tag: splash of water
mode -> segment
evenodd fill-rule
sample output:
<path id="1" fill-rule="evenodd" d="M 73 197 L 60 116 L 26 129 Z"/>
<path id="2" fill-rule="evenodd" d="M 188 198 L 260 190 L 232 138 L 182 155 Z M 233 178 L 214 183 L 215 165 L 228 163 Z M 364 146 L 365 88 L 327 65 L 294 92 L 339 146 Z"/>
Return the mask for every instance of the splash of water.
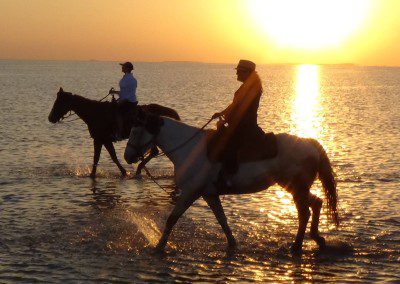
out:
<path id="1" fill-rule="evenodd" d="M 138 231 L 141 232 L 148 242 L 150 246 L 156 246 L 157 243 L 161 235 L 161 233 L 157 226 L 157 225 L 154 220 L 151 219 L 138 212 L 126 211 L 128 212 L 126 212 L 128 216 L 130 221 L 135 225 L 136 225 Z"/>

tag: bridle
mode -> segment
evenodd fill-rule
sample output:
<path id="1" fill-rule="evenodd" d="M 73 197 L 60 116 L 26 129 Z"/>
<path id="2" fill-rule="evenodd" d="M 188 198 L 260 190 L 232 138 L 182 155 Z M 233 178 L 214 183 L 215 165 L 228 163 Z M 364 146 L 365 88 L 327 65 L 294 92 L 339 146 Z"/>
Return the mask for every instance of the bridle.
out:
<path id="1" fill-rule="evenodd" d="M 71 120 L 65 121 L 64 121 L 65 119 L 75 115 L 77 114 L 70 109 L 69 111 L 68 111 L 57 120 L 56 123 L 61 123 L 59 122 L 68 123 L 74 121 L 78 119 L 80 118 L 78 117 L 76 118 Z M 70 95 L 75 96 L 71 93 L 68 94 L 72 94 Z"/>
<path id="2" fill-rule="evenodd" d="M 146 149 L 150 145 L 154 143 L 160 131 L 161 127 L 159 127 L 156 132 L 149 141 L 140 145 L 136 145 L 128 140 L 127 146 L 131 147 L 136 151 L 136 155 L 139 159 L 139 161 L 144 162 L 145 156 L 144 158 L 145 153 L 143 153 L 143 149 Z M 153 156 L 152 158 L 156 158 L 170 154 L 176 151 L 184 146 L 201 132 L 214 118 L 210 118 L 205 125 L 184 142 L 172 149 L 166 152 L 163 151 L 158 154 Z M 144 164 L 143 167 L 146 173 L 155 184 L 165 192 L 168 193 L 166 188 L 161 185 L 151 173 Z M 140 122 L 142 124 L 141 126 L 140 139 L 145 130 L 147 121 L 147 115 L 145 120 Z"/>
<path id="3" fill-rule="evenodd" d="M 67 118 L 68 118 L 68 117 L 76 115 L 76 113 L 71 110 L 68 112 L 60 118 L 57 122 L 61 122 L 68 123 L 76 120 L 80 118 L 78 117 L 71 120 L 65 121 L 63 120 Z"/>
<path id="4" fill-rule="evenodd" d="M 158 131 L 153 135 L 152 133 L 152 136 L 150 140 L 140 145 L 137 145 L 133 143 L 128 140 L 127 145 L 135 150 L 140 161 L 143 161 L 144 159 L 144 155 L 145 155 L 147 151 L 145 152 L 144 153 L 143 149 L 146 149 L 149 145 L 154 144 L 157 137 L 160 131 L 160 129 L 158 129 Z M 141 124 L 141 129 L 139 139 L 141 139 L 145 130 L 146 124 L 146 120 L 142 126 Z"/>

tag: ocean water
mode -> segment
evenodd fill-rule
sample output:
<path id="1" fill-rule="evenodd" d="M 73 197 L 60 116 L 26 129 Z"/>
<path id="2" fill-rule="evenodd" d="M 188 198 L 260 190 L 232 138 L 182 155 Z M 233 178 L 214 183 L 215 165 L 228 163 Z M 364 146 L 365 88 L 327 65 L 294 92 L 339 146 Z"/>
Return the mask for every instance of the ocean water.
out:
<path id="1" fill-rule="evenodd" d="M 238 242 L 238 248 L 233 252 L 226 249 L 225 237 L 212 213 L 203 200 L 198 200 L 176 224 L 165 254 L 154 254 L 153 248 L 161 234 L 166 218 L 173 207 L 173 166 L 165 157 L 149 162 L 149 169 L 167 190 L 163 191 L 145 175 L 140 179 L 131 177 L 121 179 L 117 168 L 103 148 L 96 181 L 89 178 L 93 152 L 92 142 L 85 124 L 79 120 L 68 123 L 50 124 L 47 118 L 59 88 L 93 99 L 103 98 L 111 87 L 117 87 L 121 75 L 119 66 L 113 62 L 0 61 L 0 276 L 0 282 L 105 282 L 109 283 L 186 282 L 218 283 L 283 281 L 370 282 L 381 281 L 400 282 L 400 145 L 400 68 L 345 66 L 287 65 L 267 65 L 257 67 L 265 88 L 259 112 L 259 122 L 265 131 L 284 132 L 318 139 L 327 151 L 336 174 L 338 189 L 341 226 L 337 229 L 328 222 L 325 213 L 321 218 L 320 229 L 329 247 L 322 252 L 307 235 L 302 256 L 292 255 L 288 249 L 297 232 L 297 213 L 290 195 L 277 185 L 257 194 L 223 197 L 222 201 L 229 223 Z M 138 96 L 141 103 L 157 103 L 176 109 L 184 122 L 201 127 L 214 112 L 222 110 L 230 101 L 238 86 L 233 65 L 166 62 L 162 63 L 137 63 L 135 73 L 138 80 Z M 136 170 L 123 161 L 124 141 L 115 144 L 120 160 L 130 173 Z M 316 182 L 311 190 L 323 198 L 320 183 Z"/>

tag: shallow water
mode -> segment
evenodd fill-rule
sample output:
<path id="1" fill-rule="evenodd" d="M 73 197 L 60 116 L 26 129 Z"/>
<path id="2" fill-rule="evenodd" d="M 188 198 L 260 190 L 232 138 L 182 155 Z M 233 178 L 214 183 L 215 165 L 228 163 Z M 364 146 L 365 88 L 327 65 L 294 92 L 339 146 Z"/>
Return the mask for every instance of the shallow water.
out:
<path id="1" fill-rule="evenodd" d="M 118 170 L 103 148 L 96 182 L 88 178 L 92 161 L 92 146 L 88 131 L 82 121 L 52 125 L 46 120 L 59 88 L 94 99 L 103 98 L 111 86 L 116 87 L 121 74 L 118 64 L 107 62 L 0 61 L 1 124 L 0 131 L 0 282 L 95 282 L 207 282 L 304 281 L 351 282 L 400 281 L 400 191 L 399 157 L 400 117 L 400 68 L 341 66 L 259 66 L 259 73 L 264 83 L 264 93 L 259 112 L 260 125 L 267 131 L 286 132 L 319 139 L 327 151 L 337 176 L 340 206 L 341 226 L 337 229 L 327 222 L 325 214 L 321 217 L 321 229 L 329 247 L 323 252 L 307 236 L 302 256 L 292 256 L 288 249 L 297 231 L 297 214 L 290 195 L 277 186 L 253 195 L 227 196 L 222 198 L 228 221 L 238 242 L 237 251 L 227 251 L 224 236 L 212 213 L 203 200 L 198 200 L 184 215 L 175 227 L 165 254 L 154 254 L 153 250 L 173 204 L 172 164 L 164 158 L 150 162 L 149 169 L 168 190 L 162 191 L 148 177 L 120 179 Z M 176 109 L 184 121 L 201 127 L 212 114 L 228 105 L 237 86 L 232 65 L 179 63 L 137 63 L 138 95 L 141 103 L 156 102 Z M 121 161 L 125 142 L 115 144 Z M 320 182 L 316 182 L 312 190 L 322 197 Z M 130 172 L 135 171 L 123 162 Z"/>

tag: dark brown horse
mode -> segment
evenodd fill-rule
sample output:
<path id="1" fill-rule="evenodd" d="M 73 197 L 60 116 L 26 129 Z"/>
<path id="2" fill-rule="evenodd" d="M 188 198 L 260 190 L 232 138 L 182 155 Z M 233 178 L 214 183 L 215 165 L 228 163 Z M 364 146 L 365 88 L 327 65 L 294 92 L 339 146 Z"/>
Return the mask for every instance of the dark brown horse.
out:
<path id="1" fill-rule="evenodd" d="M 56 123 L 63 119 L 69 111 L 73 111 L 87 124 L 90 134 L 93 139 L 94 151 L 93 165 L 90 177 L 95 179 L 97 166 L 99 160 L 102 147 L 104 145 L 111 157 L 113 161 L 118 167 L 121 172 L 122 176 L 126 176 L 126 171 L 117 158 L 113 142 L 116 142 L 114 135 L 115 131 L 115 121 L 116 103 L 110 102 L 101 102 L 85 98 L 68 92 L 64 92 L 62 88 L 60 88 L 53 106 L 48 118 L 51 123 Z M 167 116 L 179 120 L 180 118 L 177 112 L 173 109 L 156 104 L 145 105 L 139 106 L 143 111 L 164 116 Z M 138 168 L 136 173 L 140 173 L 141 168 L 145 165 L 141 164 Z M 149 157 L 145 162 L 151 159 L 151 153 Z M 130 129 L 130 125 L 123 127 Z M 128 138 L 129 134 L 123 138 Z M 154 148 L 153 152 L 157 150 Z"/>

